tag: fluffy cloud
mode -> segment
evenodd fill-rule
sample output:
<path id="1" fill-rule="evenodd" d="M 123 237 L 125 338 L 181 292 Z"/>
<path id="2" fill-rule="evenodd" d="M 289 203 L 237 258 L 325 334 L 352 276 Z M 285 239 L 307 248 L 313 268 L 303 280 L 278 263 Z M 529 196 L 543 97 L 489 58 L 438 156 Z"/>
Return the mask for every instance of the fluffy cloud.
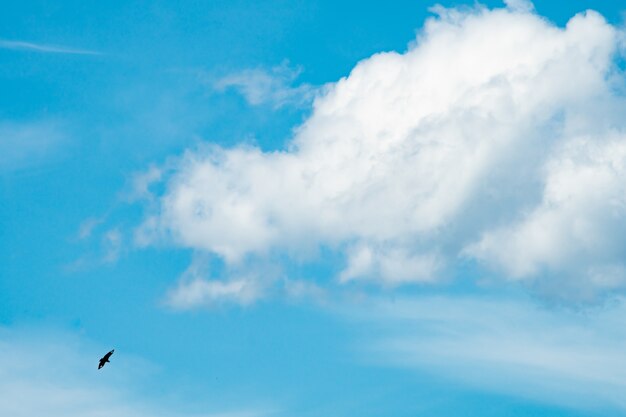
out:
<path id="1" fill-rule="evenodd" d="M 323 303 L 327 301 L 327 291 L 309 280 L 289 278 L 273 264 L 257 262 L 253 265 L 247 264 L 237 267 L 231 267 L 217 273 L 211 270 L 211 259 L 203 254 L 196 254 L 187 270 L 183 273 L 177 286 L 168 292 L 164 304 L 173 309 L 182 310 L 204 307 L 214 308 L 229 303 L 245 306 L 249 305 L 264 297 L 278 296 L 283 298 L 305 302 Z"/>
<path id="2" fill-rule="evenodd" d="M 623 262 L 626 251 L 626 136 L 618 135 L 614 137 L 595 137 L 569 141 L 547 164 L 545 185 L 541 202 L 518 221 L 498 229 L 486 232 L 480 241 L 470 246 L 467 251 L 471 255 L 497 266 L 508 276 L 519 279 L 545 274 L 554 276 L 563 273 L 570 282 L 561 284 L 561 290 L 578 290 L 580 295 L 591 297 L 590 290 L 609 290 L 623 286 L 626 281 L 626 266 Z"/>
<path id="3" fill-rule="evenodd" d="M 287 150 L 268 152 L 245 146 L 227 149 L 211 146 L 184 154 L 166 180 L 167 186 L 158 206 L 138 233 L 143 243 L 164 239 L 198 251 L 216 254 L 230 265 L 240 265 L 250 259 L 284 254 L 301 256 L 323 246 L 345 255 L 345 268 L 338 278 L 345 281 L 368 277 L 391 286 L 409 282 L 431 282 L 454 274 L 457 263 L 468 258 L 508 279 L 548 278 L 548 282 L 568 282 L 568 296 L 579 297 L 624 285 L 623 232 L 626 149 L 624 102 L 619 89 L 624 78 L 614 64 L 623 34 L 592 10 L 576 15 L 561 29 L 532 12 L 528 2 L 510 1 L 507 8 L 490 10 L 480 7 L 468 10 L 433 8 L 434 14 L 405 53 L 383 52 L 359 62 L 348 76 L 324 88 L 314 102 L 312 115 L 298 128 Z M 201 294 L 233 292 L 200 286 Z"/>

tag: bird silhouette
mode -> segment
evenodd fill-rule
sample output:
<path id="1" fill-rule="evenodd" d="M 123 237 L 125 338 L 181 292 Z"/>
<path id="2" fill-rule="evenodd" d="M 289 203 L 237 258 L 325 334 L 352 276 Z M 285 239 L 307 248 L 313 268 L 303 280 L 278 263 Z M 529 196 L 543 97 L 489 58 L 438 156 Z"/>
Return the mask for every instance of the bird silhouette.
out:
<path id="1" fill-rule="evenodd" d="M 114 350 L 112 350 L 106 354 L 99 360 L 99 364 L 98 369 L 100 369 L 106 364 L 104 363 L 110 362 L 109 360 L 110 356 L 114 353 Z"/>

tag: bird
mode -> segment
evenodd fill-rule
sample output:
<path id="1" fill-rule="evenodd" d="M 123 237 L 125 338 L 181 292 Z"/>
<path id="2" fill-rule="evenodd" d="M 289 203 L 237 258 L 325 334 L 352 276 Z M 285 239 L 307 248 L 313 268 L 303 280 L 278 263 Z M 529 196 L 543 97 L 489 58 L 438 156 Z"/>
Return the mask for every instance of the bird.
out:
<path id="1" fill-rule="evenodd" d="M 98 369 L 100 369 L 106 364 L 104 363 L 110 362 L 109 359 L 114 352 L 114 349 L 103 356 L 99 361 L 99 364 Z"/>

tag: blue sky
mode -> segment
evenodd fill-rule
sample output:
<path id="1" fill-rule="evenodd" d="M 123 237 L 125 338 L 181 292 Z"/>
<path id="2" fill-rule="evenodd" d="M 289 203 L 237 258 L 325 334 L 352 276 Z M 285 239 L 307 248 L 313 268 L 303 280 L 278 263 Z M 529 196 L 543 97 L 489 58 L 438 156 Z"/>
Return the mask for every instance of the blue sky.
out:
<path id="1" fill-rule="evenodd" d="M 24 2 L 4 5 L 0 18 L 0 403 L 0 414 L 10 416 L 316 417 L 321 416 L 626 416 L 626 333 L 623 329 L 626 281 L 626 147 L 623 7 L 612 1 L 444 2 L 268 1 L 191 2 Z M 98 372 L 97 359 L 114 347 L 111 363 Z"/>

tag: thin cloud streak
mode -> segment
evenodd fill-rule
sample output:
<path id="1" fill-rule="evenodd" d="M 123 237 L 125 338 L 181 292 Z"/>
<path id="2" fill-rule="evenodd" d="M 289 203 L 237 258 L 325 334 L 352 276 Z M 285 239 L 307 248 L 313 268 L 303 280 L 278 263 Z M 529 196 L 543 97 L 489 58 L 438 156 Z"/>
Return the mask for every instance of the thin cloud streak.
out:
<path id="1" fill-rule="evenodd" d="M 71 48 L 69 47 L 54 45 L 39 44 L 23 41 L 0 39 L 0 48 L 5 49 L 31 51 L 45 53 L 70 54 L 79 55 L 103 55 L 101 52 L 89 50 Z"/>
<path id="2" fill-rule="evenodd" d="M 504 297 L 500 299 L 465 295 L 467 296 L 427 296 L 395 299 L 391 301 L 381 300 L 355 314 L 357 318 L 375 329 L 373 340 L 367 340 L 363 353 L 369 360 L 403 368 L 412 368 L 488 392 L 498 392 L 550 404 L 563 405 L 580 409 L 598 409 L 626 410 L 623 394 L 626 384 L 626 358 L 623 353 L 626 333 L 620 325 L 626 309 L 626 299 L 618 298 L 598 309 L 579 311 L 543 307 L 525 299 Z"/>

